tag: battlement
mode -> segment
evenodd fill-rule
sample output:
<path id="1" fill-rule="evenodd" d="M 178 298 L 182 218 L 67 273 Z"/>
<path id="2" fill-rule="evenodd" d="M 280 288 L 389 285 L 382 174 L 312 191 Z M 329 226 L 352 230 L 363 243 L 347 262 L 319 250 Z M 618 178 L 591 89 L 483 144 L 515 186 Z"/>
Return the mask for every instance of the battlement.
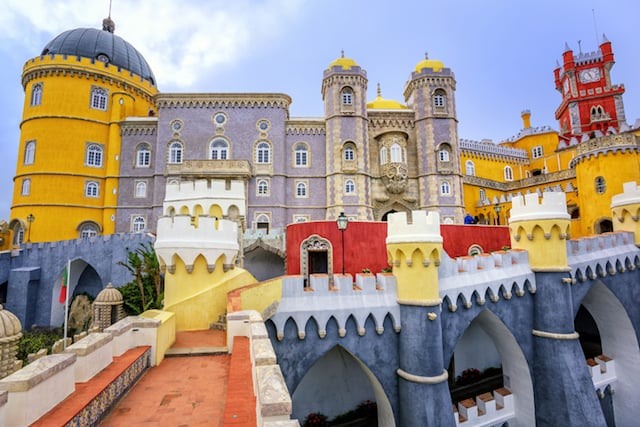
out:
<path id="1" fill-rule="evenodd" d="M 76 253 L 83 253 L 98 252 L 105 248 L 110 248 L 116 245 L 131 247 L 144 243 L 152 241 L 152 238 L 145 234 L 141 233 L 120 233 L 118 234 L 101 235 L 92 237 L 58 241 L 47 242 L 29 243 L 23 244 L 19 250 L 12 253 L 12 256 L 20 256 L 27 255 L 30 257 L 45 257 L 47 253 L 56 253 L 61 252 Z"/>
<path id="2" fill-rule="evenodd" d="M 329 322 L 337 322 L 338 336 L 343 337 L 347 334 L 347 321 L 354 321 L 357 332 L 361 336 L 368 332 L 364 326 L 371 315 L 377 335 L 384 333 L 384 324 L 386 317 L 390 316 L 395 331 L 400 331 L 400 313 L 396 298 L 396 278 L 391 275 L 379 274 L 375 277 L 371 275 L 356 275 L 356 282 L 354 286 L 351 275 L 334 275 L 333 286 L 329 282 L 329 275 L 310 275 L 310 285 L 305 287 L 303 276 L 285 276 L 282 280 L 282 298 L 276 312 L 271 319 L 276 327 L 278 339 L 284 339 L 285 324 L 290 320 L 294 321 L 299 339 L 304 339 L 307 322 L 314 321 L 317 327 L 319 338 L 326 337 Z"/>
<path id="3" fill-rule="evenodd" d="M 507 147 L 487 141 L 477 141 L 466 139 L 460 139 L 460 149 L 463 151 L 471 151 L 477 153 L 517 159 L 522 161 L 529 160 L 528 155 L 526 150 L 509 147 Z"/>
<path id="4" fill-rule="evenodd" d="M 180 257 L 186 266 L 187 271 L 191 271 L 196 258 L 201 255 L 206 259 L 209 271 L 213 271 L 217 259 L 221 256 L 226 256 L 225 265 L 231 265 L 239 250 L 238 237 L 238 227 L 235 222 L 203 215 L 198 216 L 194 222 L 190 215 L 176 215 L 172 217 L 163 217 L 158 220 L 157 229 L 157 237 L 155 245 L 156 252 L 162 263 L 166 264 L 170 272 L 175 268 L 174 255 Z"/>
<path id="5" fill-rule="evenodd" d="M 640 185 L 636 184 L 636 182 L 633 181 L 629 182 L 623 183 L 623 193 L 617 194 L 612 197 L 611 206 L 612 209 L 617 207 L 624 206 L 632 204 L 640 204 Z"/>
<path id="6" fill-rule="evenodd" d="M 634 245 L 634 233 L 619 231 L 620 232 L 609 233 L 567 241 L 568 262 L 573 271 L 572 276 L 581 282 L 607 276 L 611 276 L 640 268 L 640 249 Z"/>
<path id="7" fill-rule="evenodd" d="M 438 212 L 416 211 L 411 212 L 412 220 L 409 221 L 406 212 L 400 212 L 394 213 L 388 216 L 388 229 L 386 241 L 387 244 L 400 243 L 423 242 L 442 243 L 442 238 L 440 231 L 440 216 Z"/>
<path id="8" fill-rule="evenodd" d="M 540 200 L 537 193 L 527 194 L 523 196 L 514 196 L 512 199 L 512 207 L 509 222 L 551 219 L 558 219 L 569 220 L 570 218 L 566 206 L 566 195 L 562 192 L 544 192 Z"/>
<path id="9" fill-rule="evenodd" d="M 246 214 L 244 181 L 238 180 L 211 179 L 196 179 L 167 184 L 163 210 L 166 215 L 179 214 L 188 214 L 195 216 L 202 214 L 216 215 L 212 208 L 216 206 L 222 210 L 222 214 L 226 214 L 231 206 L 235 206 L 238 210 L 238 215 L 242 216 Z"/>

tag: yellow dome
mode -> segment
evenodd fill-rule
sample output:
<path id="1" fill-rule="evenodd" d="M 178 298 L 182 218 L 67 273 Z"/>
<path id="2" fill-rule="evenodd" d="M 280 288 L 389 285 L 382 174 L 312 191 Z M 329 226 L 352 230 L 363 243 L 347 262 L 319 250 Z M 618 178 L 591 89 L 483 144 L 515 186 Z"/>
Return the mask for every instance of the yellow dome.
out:
<path id="1" fill-rule="evenodd" d="M 341 52 L 341 57 L 338 58 L 329 64 L 329 69 L 330 69 L 336 66 L 339 66 L 346 70 L 351 68 L 353 67 L 357 67 L 358 65 L 353 59 L 345 57 L 344 55 L 344 51 Z"/>
<path id="2" fill-rule="evenodd" d="M 380 83 L 379 85 L 378 83 L 377 96 L 373 101 L 367 103 L 367 109 L 384 109 L 388 110 L 399 109 L 408 109 L 408 107 L 395 100 L 387 99 L 383 98 L 381 95 Z"/>
<path id="3" fill-rule="evenodd" d="M 419 74 L 423 69 L 427 68 L 431 68 L 435 72 L 439 72 L 443 67 L 444 69 L 444 64 L 442 61 L 429 59 L 427 55 L 425 53 L 425 59 L 421 61 L 416 65 L 415 70 Z"/>

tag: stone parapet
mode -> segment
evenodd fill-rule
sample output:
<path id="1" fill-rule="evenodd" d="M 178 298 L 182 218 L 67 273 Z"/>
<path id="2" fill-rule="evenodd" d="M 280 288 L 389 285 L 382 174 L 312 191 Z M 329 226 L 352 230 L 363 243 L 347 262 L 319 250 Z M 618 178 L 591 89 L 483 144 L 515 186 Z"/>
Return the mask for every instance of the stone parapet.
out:
<path id="1" fill-rule="evenodd" d="M 395 243 L 418 242 L 442 242 L 442 237 L 440 233 L 440 217 L 438 212 L 412 211 L 411 216 L 411 221 L 409 221 L 406 212 L 398 212 L 388 216 L 388 231 L 386 241 L 387 244 Z"/>
<path id="2" fill-rule="evenodd" d="M 279 365 L 271 365 L 267 366 L 255 366 L 258 389 L 257 398 L 260 409 L 259 417 L 263 421 L 274 421 L 289 420 L 292 412 L 292 401 Z"/>
<path id="3" fill-rule="evenodd" d="M 157 331 L 161 324 L 160 320 L 146 318 L 138 316 L 129 316 L 102 331 L 113 335 L 113 342 L 112 346 L 113 356 L 120 356 L 130 349 L 139 346 L 151 346 L 151 365 L 155 367 L 157 348 Z"/>
<path id="4" fill-rule="evenodd" d="M 520 221 L 551 219 L 570 219 L 566 206 L 566 195 L 562 192 L 545 192 L 540 200 L 537 193 L 526 194 L 524 197 L 520 196 L 516 196 L 511 199 L 512 205 L 509 222 L 512 223 Z"/>
<path id="5" fill-rule="evenodd" d="M 567 241 L 568 263 L 572 270 L 572 277 L 582 282 L 588 279 L 592 280 L 598 277 L 602 277 L 640 268 L 640 250 L 634 243 L 634 235 L 629 232 L 616 232 L 600 235 Z"/>
<path id="6" fill-rule="evenodd" d="M 75 382 L 83 382 L 87 381 L 111 363 L 113 359 L 113 351 L 112 346 L 113 336 L 108 333 L 92 333 L 68 347 L 64 353 L 72 353 L 78 356 L 74 365 Z"/>

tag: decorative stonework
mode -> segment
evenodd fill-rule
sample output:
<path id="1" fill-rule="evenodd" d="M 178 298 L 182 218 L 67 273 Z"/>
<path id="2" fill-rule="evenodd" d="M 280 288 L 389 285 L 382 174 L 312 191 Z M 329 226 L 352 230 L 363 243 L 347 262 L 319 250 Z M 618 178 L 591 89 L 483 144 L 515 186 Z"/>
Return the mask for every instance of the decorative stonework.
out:
<path id="1" fill-rule="evenodd" d="M 157 97 L 157 108 L 255 108 L 259 107 L 272 108 L 280 108 L 287 109 L 291 103 L 291 99 L 288 95 L 280 94 L 236 93 L 226 93 L 206 94 L 199 93 L 195 94 L 162 94 Z"/>
<path id="2" fill-rule="evenodd" d="M 309 256 L 309 252 L 327 252 L 327 270 L 329 274 L 333 273 L 333 259 L 332 246 L 330 241 L 315 234 L 309 237 L 302 242 L 300 248 L 300 268 L 301 274 L 305 277 L 309 277 L 309 265 L 308 260 Z"/>
<path id="3" fill-rule="evenodd" d="M 236 177 L 249 178 L 251 175 L 251 166 L 248 160 L 187 160 L 180 164 L 166 164 L 166 174 L 172 176 L 207 177 L 211 176 L 222 177 Z"/>
<path id="4" fill-rule="evenodd" d="M 126 317 L 123 306 L 123 297 L 120 291 L 113 287 L 111 283 L 109 283 L 106 288 L 101 291 L 97 296 L 93 304 L 93 318 L 94 326 L 99 327 L 101 331 Z"/>
<path id="5" fill-rule="evenodd" d="M 399 194 L 404 192 L 408 184 L 408 176 L 407 178 L 408 168 L 406 163 L 387 163 L 381 167 L 383 172 L 382 179 L 387 191 L 394 194 Z"/>
<path id="6" fill-rule="evenodd" d="M 0 304 L 0 378 L 3 378 L 15 372 L 17 367 L 16 363 L 17 359 L 18 345 L 19 341 L 22 335 L 20 322 L 14 314 L 4 309 Z"/>

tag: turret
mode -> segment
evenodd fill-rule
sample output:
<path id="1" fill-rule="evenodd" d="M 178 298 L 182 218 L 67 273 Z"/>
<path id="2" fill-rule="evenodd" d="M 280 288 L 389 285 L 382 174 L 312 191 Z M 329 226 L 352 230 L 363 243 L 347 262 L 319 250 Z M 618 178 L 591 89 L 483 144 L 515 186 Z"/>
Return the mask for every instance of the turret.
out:
<path id="1" fill-rule="evenodd" d="M 573 70 L 575 67 L 575 62 L 573 52 L 567 43 L 565 43 L 565 49 L 562 55 L 563 57 L 563 67 L 565 71 Z"/>
<path id="2" fill-rule="evenodd" d="M 386 241 L 388 256 L 393 268 L 393 272 L 397 279 L 399 301 L 411 301 L 423 304 L 434 305 L 440 303 L 438 283 L 438 271 L 442 250 L 442 237 L 440 233 L 440 215 L 436 212 L 412 211 L 412 221 L 409 221 L 405 212 L 391 214 L 388 218 L 388 233 Z"/>
<path id="3" fill-rule="evenodd" d="M 635 233 L 635 244 L 640 247 L 640 185 L 637 185 L 636 182 L 627 182 L 623 184 L 623 193 L 612 196 L 611 206 L 613 221 L 613 225 L 614 231 L 627 231 Z"/>
<path id="4" fill-rule="evenodd" d="M 509 222 L 512 248 L 516 249 L 527 250 L 529 254 L 529 262 L 532 270 L 538 272 L 568 271 L 566 241 L 569 237 L 570 218 L 566 208 L 566 195 L 562 192 L 545 192 L 540 202 L 537 193 L 528 194 L 523 197 L 518 195 L 512 199 L 512 207 Z"/>
<path id="5" fill-rule="evenodd" d="M 531 118 L 531 114 L 530 110 L 524 110 L 521 112 L 521 116 L 523 123 L 523 129 L 528 129 L 531 127 L 531 123 L 530 118 Z"/>

